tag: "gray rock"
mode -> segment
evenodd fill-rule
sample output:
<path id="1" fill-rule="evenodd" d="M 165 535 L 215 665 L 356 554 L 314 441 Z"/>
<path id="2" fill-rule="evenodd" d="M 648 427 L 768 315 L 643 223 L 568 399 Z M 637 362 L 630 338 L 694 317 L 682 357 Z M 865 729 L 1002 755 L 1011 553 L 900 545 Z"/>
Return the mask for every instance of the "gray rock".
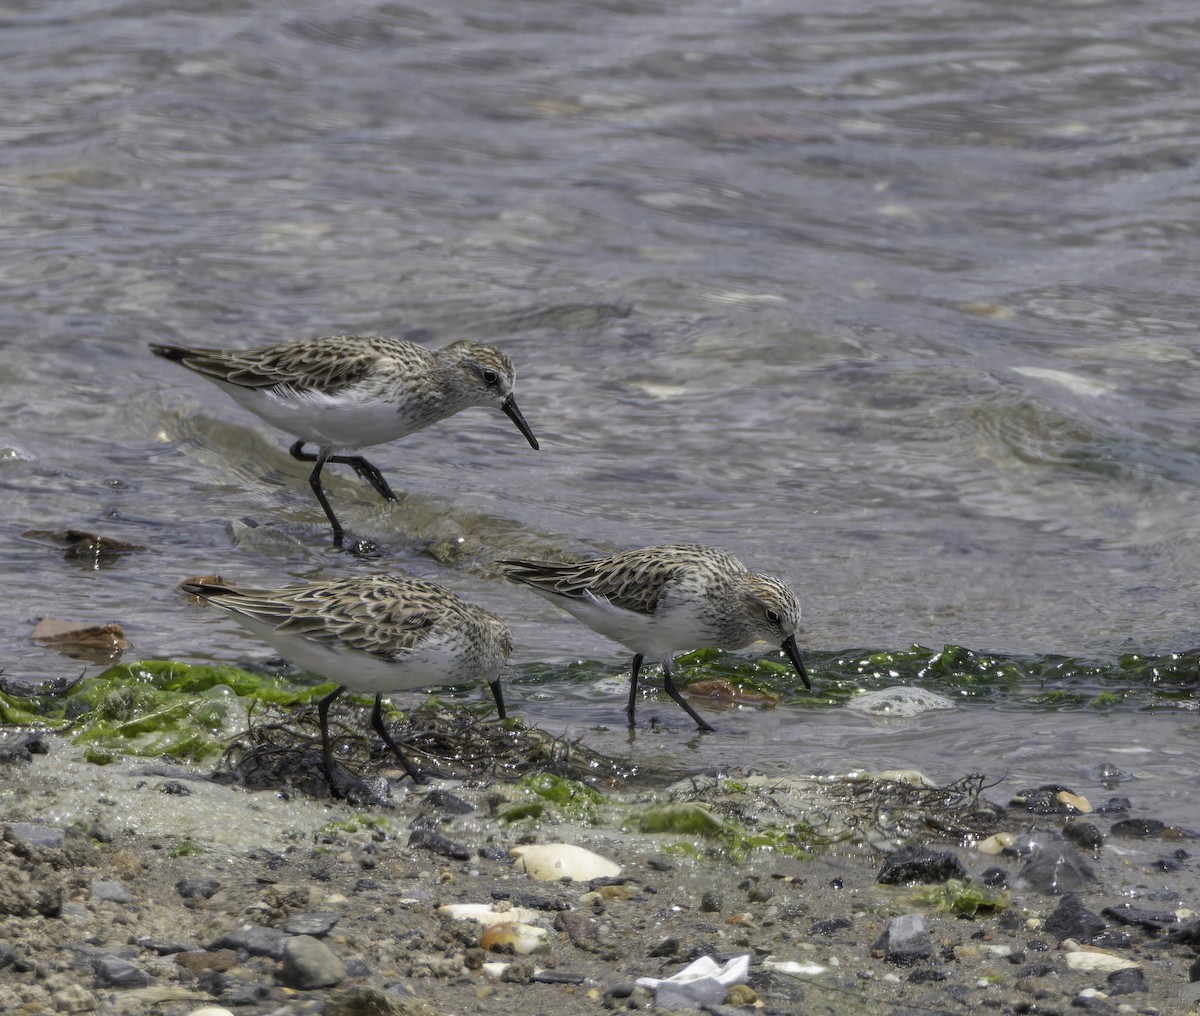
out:
<path id="1" fill-rule="evenodd" d="M 1119 820 L 1113 824 L 1110 830 L 1110 835 L 1137 838 L 1145 838 L 1162 836 L 1166 830 L 1166 824 L 1159 820 L 1146 818 L 1131 818 Z"/>
<path id="2" fill-rule="evenodd" d="M 1058 895 L 1075 891 L 1094 878 L 1094 871 L 1071 845 L 1054 838 L 1034 845 L 1030 856 L 1021 872 L 1020 879 L 1046 895 Z"/>
<path id="3" fill-rule="evenodd" d="M 222 936 L 207 948 L 212 951 L 223 949 L 244 950 L 251 955 L 267 956 L 273 959 L 282 959 L 289 936 L 279 930 L 265 927 L 250 927 Z"/>
<path id="4" fill-rule="evenodd" d="M 91 888 L 93 899 L 124 904 L 132 903 L 136 900 L 132 893 L 118 882 L 105 880 L 96 880 L 92 882 Z"/>
<path id="5" fill-rule="evenodd" d="M 1106 924 L 1099 916 L 1086 908 L 1074 894 L 1069 894 L 1063 898 L 1056 909 L 1046 920 L 1044 928 L 1047 933 L 1056 936 L 1060 941 L 1069 938 L 1088 944 L 1105 930 Z"/>
<path id="6" fill-rule="evenodd" d="M 933 944 L 923 918 L 915 913 L 893 917 L 884 933 L 871 948 L 883 951 L 886 960 L 898 965 L 907 966 L 929 957 L 933 951 Z"/>
<path id="7" fill-rule="evenodd" d="M 1122 970 L 1115 971 L 1108 976 L 1106 992 L 1109 996 L 1150 991 L 1140 968 L 1127 968 Z"/>
<path id="8" fill-rule="evenodd" d="M 345 965 L 326 944 L 311 936 L 301 935 L 287 940 L 284 949 L 281 979 L 286 986 L 304 990 L 336 986 L 346 977 Z"/>
<path id="9" fill-rule="evenodd" d="M 311 912 L 309 913 L 291 915 L 284 924 L 283 931 L 290 935 L 306 935 L 321 938 L 328 934 L 340 919 L 341 915 L 335 912 Z"/>
<path id="10" fill-rule="evenodd" d="M 26 845 L 56 849 L 62 849 L 64 845 L 65 833 L 63 829 L 55 827 L 22 822 L 9 823 L 7 828 L 15 838 Z"/>
<path id="11" fill-rule="evenodd" d="M 96 982 L 97 987 L 128 989 L 149 986 L 150 978 L 140 967 L 130 961 L 114 957 L 102 957 L 95 962 Z"/>
<path id="12" fill-rule="evenodd" d="M 703 893 L 700 904 L 700 909 L 702 912 L 715 913 L 721 912 L 723 908 L 723 900 L 720 894 L 714 890 L 708 890 Z"/>

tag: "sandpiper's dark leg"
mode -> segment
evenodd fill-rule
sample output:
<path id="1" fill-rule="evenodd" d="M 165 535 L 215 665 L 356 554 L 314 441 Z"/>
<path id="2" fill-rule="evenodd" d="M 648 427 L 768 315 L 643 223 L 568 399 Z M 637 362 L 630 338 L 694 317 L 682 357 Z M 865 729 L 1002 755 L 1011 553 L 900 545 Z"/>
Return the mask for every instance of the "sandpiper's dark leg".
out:
<path id="1" fill-rule="evenodd" d="M 377 693 L 371 719 L 371 724 L 387 746 L 403 764 L 409 776 L 418 784 L 427 782 L 426 778 L 414 765 L 405 753 L 392 737 L 383 721 L 381 707 L 382 695 Z"/>
<path id="2" fill-rule="evenodd" d="M 327 450 L 323 449 L 317 454 L 303 451 L 304 441 L 300 440 L 294 443 L 288 451 L 293 457 L 301 461 L 314 461 L 316 464 L 309 478 L 309 484 L 332 526 L 335 547 L 341 550 L 344 540 L 344 530 L 338 521 L 324 492 L 320 482 L 321 471 L 326 461 L 331 461 Z"/>
<path id="3" fill-rule="evenodd" d="M 506 718 L 506 712 L 504 704 L 500 681 L 497 677 L 495 681 L 488 683 L 496 702 L 498 713 L 498 717 L 502 720 Z"/>
<path id="4" fill-rule="evenodd" d="M 380 495 L 391 502 L 398 500 L 378 468 L 361 456 L 337 455 L 327 455 L 324 461 L 351 466 L 358 476 L 367 480 Z M 293 444 L 289 450 L 291 455 L 301 461 L 318 461 L 318 455 L 303 451 L 304 441 L 300 440 Z"/>
<path id="5" fill-rule="evenodd" d="M 398 500 L 384 477 L 377 467 L 361 456 L 346 456 L 338 455 L 329 457 L 328 461 L 336 463 L 350 465 L 360 477 L 366 479 L 383 498 L 390 501 Z"/>
<path id="6" fill-rule="evenodd" d="M 322 752 L 323 764 L 332 790 L 335 786 L 332 757 L 328 728 L 328 713 L 331 703 L 345 691 L 344 687 L 337 687 L 329 694 L 320 700 L 318 704 L 318 713 L 322 743 Z"/>
<path id="7" fill-rule="evenodd" d="M 639 673 L 644 660 L 643 654 L 636 654 L 633 659 L 632 666 L 630 690 L 627 709 L 628 726 L 633 727 L 635 723 L 635 710 Z"/>
<path id="8" fill-rule="evenodd" d="M 668 668 L 664 667 L 664 687 L 668 695 L 681 706 L 696 723 L 700 730 L 710 732 L 715 729 L 700 716 L 683 698 L 674 683 Z"/>

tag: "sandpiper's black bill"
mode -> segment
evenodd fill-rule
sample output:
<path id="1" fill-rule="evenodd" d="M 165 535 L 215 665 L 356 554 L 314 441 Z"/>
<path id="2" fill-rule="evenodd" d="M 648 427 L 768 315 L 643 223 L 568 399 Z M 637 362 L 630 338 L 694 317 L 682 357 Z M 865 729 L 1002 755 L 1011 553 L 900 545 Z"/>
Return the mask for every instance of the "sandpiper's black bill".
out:
<path id="1" fill-rule="evenodd" d="M 811 690 L 812 686 L 802 659 L 796 645 L 795 636 L 791 635 L 783 641 L 782 648 L 801 678 L 807 690 Z"/>
<path id="2" fill-rule="evenodd" d="M 539 443 L 535 437 L 520 411 L 512 395 L 510 395 L 502 404 L 500 408 L 512 421 L 535 450 L 539 449 Z"/>

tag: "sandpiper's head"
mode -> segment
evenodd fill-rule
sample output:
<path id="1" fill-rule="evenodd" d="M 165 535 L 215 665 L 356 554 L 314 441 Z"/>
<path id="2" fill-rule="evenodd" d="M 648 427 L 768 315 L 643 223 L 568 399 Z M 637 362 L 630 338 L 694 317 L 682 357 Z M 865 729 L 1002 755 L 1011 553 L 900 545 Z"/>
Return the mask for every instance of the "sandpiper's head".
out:
<path id="1" fill-rule="evenodd" d="M 494 347 L 464 340 L 453 343 L 438 352 L 447 369 L 448 381 L 458 399 L 464 405 L 492 406 L 499 409 L 509 417 L 534 449 L 538 448 L 539 444 L 517 406 L 514 395 L 515 370 L 509 358 Z"/>
<path id="2" fill-rule="evenodd" d="M 811 689 L 811 684 L 796 644 L 796 634 L 800 626 L 801 609 L 798 599 L 789 586 L 774 576 L 753 573 L 748 576 L 743 601 L 745 616 L 753 632 L 753 636 L 779 645 L 792 663 L 807 688 Z"/>

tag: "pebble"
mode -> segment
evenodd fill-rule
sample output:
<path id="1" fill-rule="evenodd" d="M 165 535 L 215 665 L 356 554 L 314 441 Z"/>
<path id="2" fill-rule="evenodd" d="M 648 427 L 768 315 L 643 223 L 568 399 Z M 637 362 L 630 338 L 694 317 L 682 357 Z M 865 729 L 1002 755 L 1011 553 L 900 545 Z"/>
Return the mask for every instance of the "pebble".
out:
<path id="1" fill-rule="evenodd" d="M 149 985 L 150 979 L 146 972 L 130 961 L 112 957 L 102 957 L 95 962 L 96 982 L 98 987 L 125 988 L 139 988 Z"/>
<path id="2" fill-rule="evenodd" d="M 1067 964 L 1070 969 L 1079 971 L 1108 973 L 1138 966 L 1135 960 L 1110 953 L 1092 949 L 1081 949 L 1077 948 L 1066 952 L 1065 958 Z"/>
<path id="3" fill-rule="evenodd" d="M 1145 993 L 1149 991 L 1142 969 L 1135 967 L 1129 967 L 1110 973 L 1107 978 L 1107 994 L 1112 995 L 1139 993 Z"/>
<path id="4" fill-rule="evenodd" d="M 1068 822 L 1063 826 L 1062 833 L 1064 838 L 1084 850 L 1093 851 L 1099 850 L 1103 845 L 1104 841 L 1101 833 L 1093 824 L 1085 822 Z"/>
<path id="5" fill-rule="evenodd" d="M 221 888 L 221 884 L 217 879 L 211 878 L 181 879 L 175 886 L 176 894 L 185 899 L 201 898 L 209 899 Z"/>
<path id="6" fill-rule="evenodd" d="M 953 878 L 965 878 L 967 873 L 962 863 L 954 853 L 947 851 L 936 851 L 922 845 L 909 845 L 886 857 L 876 880 L 880 884 L 896 885 L 941 883 Z"/>
<path id="7" fill-rule="evenodd" d="M 228 949 L 243 950 L 253 956 L 261 955 L 276 959 L 283 959 L 285 945 L 289 937 L 277 929 L 253 926 L 222 936 L 209 946 L 210 950 Z"/>
<path id="8" fill-rule="evenodd" d="M 7 828 L 12 836 L 20 842 L 30 846 L 54 849 L 62 849 L 65 841 L 65 834 L 63 829 L 51 826 L 47 826 L 23 822 L 13 822 L 7 824 Z"/>
<path id="9" fill-rule="evenodd" d="M 1090 942 L 1107 928 L 1106 923 L 1101 917 L 1086 908 L 1075 894 L 1069 894 L 1061 900 L 1057 908 L 1046 920 L 1044 928 L 1047 933 L 1055 935 L 1060 941 L 1070 939 L 1086 942 Z"/>
<path id="10" fill-rule="evenodd" d="M 100 879 L 92 881 L 91 890 L 93 898 L 97 900 L 125 904 L 132 903 L 136 900 L 132 893 L 118 882 Z"/>
<path id="11" fill-rule="evenodd" d="M 300 914 L 294 914 L 288 917 L 283 926 L 283 931 L 290 935 L 306 935 L 321 939 L 329 933 L 339 921 L 341 914 L 334 912 L 311 912 Z"/>
<path id="12" fill-rule="evenodd" d="M 291 987 L 304 990 L 333 986 L 341 982 L 346 976 L 346 969 L 339 957 L 322 940 L 306 935 L 300 935 L 288 939 L 284 947 L 281 976 L 283 983 Z"/>
<path id="13" fill-rule="evenodd" d="M 872 947 L 873 951 L 880 950 L 887 961 L 904 966 L 911 965 L 930 956 L 933 951 L 933 944 L 923 917 L 917 914 L 907 914 L 892 918 L 883 934 Z"/>

